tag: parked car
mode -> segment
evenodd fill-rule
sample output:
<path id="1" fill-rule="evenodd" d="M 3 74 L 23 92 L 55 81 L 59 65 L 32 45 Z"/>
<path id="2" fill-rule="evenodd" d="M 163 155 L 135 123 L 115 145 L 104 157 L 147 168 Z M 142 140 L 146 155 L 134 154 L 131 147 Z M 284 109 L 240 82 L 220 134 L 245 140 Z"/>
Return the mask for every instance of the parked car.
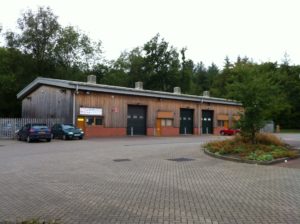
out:
<path id="1" fill-rule="evenodd" d="M 240 131 L 239 129 L 229 129 L 225 128 L 227 129 L 223 128 L 225 129 L 220 130 L 220 134 L 223 135 L 234 135 L 241 132 Z"/>
<path id="2" fill-rule="evenodd" d="M 49 128 L 46 124 L 36 123 L 31 123 L 24 125 L 17 133 L 17 139 L 20 140 L 25 140 L 28 142 L 30 142 L 36 140 L 45 140 L 48 142 L 52 141 L 51 140 L 51 132 Z"/>
<path id="3" fill-rule="evenodd" d="M 78 128 L 71 124 L 56 124 L 51 127 L 52 138 L 60 138 L 65 140 L 68 139 L 75 139 L 73 138 L 83 139 L 84 135 L 84 133 L 82 129 Z"/>

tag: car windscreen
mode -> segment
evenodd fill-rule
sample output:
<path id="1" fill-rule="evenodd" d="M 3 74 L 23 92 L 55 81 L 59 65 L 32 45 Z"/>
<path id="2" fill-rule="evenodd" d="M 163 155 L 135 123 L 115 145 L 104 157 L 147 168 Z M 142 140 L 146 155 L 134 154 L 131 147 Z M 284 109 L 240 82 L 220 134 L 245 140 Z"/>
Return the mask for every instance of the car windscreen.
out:
<path id="1" fill-rule="evenodd" d="M 45 125 L 39 124 L 35 125 L 32 125 L 32 128 L 37 129 L 47 129 L 49 128 Z"/>
<path id="2" fill-rule="evenodd" d="M 75 127 L 71 125 L 62 125 L 62 128 L 65 129 L 75 129 Z"/>

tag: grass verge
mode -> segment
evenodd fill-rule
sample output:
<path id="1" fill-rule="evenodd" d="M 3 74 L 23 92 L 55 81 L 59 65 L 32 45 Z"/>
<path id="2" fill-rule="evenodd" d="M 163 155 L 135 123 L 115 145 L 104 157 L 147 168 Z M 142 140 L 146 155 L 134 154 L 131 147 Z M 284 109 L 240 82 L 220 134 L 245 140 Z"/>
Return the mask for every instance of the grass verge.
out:
<path id="1" fill-rule="evenodd" d="M 282 129 L 281 128 L 280 133 L 292 133 L 290 134 L 295 133 L 300 133 L 300 129 Z"/>

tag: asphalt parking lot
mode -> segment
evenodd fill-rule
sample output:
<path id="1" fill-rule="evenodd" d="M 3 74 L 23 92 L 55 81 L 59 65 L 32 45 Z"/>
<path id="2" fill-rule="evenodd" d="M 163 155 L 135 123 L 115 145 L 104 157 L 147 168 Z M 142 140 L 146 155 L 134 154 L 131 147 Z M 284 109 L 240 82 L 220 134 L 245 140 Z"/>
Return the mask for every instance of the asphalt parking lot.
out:
<path id="1" fill-rule="evenodd" d="M 66 141 L 56 140 L 49 143 L 29 143 L 6 140 L 0 141 L 0 222 L 22 220 L 32 218 L 39 218 L 43 220 L 50 220 L 57 219 L 61 223 L 200 223 L 221 224 L 264 223 L 276 224 L 283 223 L 300 223 L 300 170 L 295 168 L 289 168 L 278 166 L 262 166 L 225 161 L 209 157 L 200 150 L 201 144 L 220 137 L 206 136 L 196 137 L 187 137 L 159 138 L 149 137 L 137 137 L 92 139 L 80 141 Z"/>

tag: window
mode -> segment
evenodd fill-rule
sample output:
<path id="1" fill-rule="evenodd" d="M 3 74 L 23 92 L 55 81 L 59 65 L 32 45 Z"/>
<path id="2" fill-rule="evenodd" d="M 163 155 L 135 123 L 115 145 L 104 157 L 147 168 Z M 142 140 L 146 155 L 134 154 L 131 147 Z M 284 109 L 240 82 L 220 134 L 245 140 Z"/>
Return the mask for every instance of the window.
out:
<path id="1" fill-rule="evenodd" d="M 218 123 L 218 127 L 228 128 L 229 127 L 229 123 L 228 120 L 219 120 L 217 121 Z"/>
<path id="2" fill-rule="evenodd" d="M 165 127 L 169 127 L 173 126 L 173 119 L 161 119 L 161 126 Z"/>
<path id="3" fill-rule="evenodd" d="M 103 122 L 102 118 L 99 117 L 95 117 L 95 124 L 98 125 L 103 125 Z"/>
<path id="4" fill-rule="evenodd" d="M 224 127 L 225 125 L 225 124 L 224 120 L 219 120 L 217 121 L 218 123 L 218 127 Z"/>
<path id="5" fill-rule="evenodd" d="M 103 125 L 103 117 L 99 117 L 89 116 L 91 117 L 86 117 L 86 124 L 89 125 Z"/>
<path id="6" fill-rule="evenodd" d="M 93 125 L 94 121 L 94 117 L 87 117 L 86 120 L 86 124 L 89 125 Z"/>

